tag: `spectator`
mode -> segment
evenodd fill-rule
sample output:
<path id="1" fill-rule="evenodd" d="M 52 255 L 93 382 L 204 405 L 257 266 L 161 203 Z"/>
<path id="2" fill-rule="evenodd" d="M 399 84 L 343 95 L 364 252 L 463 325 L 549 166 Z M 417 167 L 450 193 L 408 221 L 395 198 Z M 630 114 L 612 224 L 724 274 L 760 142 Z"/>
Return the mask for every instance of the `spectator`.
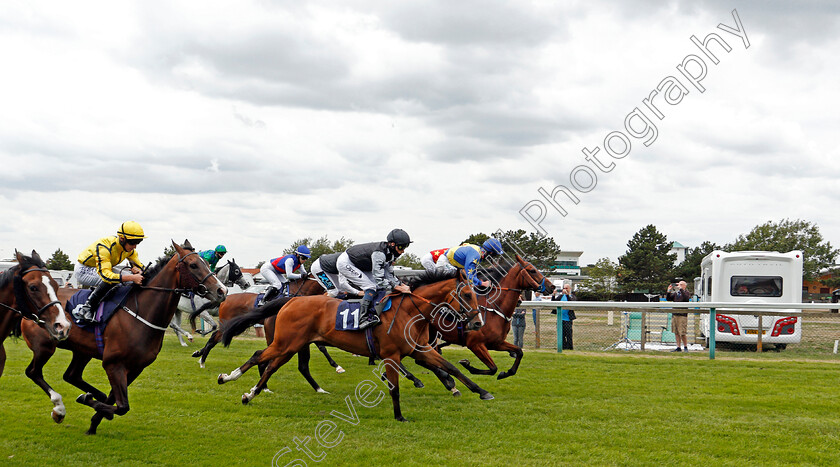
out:
<path id="1" fill-rule="evenodd" d="M 567 350 L 573 350 L 573 325 L 572 321 L 576 318 L 574 310 L 565 309 L 561 309 L 562 331 L 562 349 Z M 552 301 L 573 301 L 577 300 L 574 294 L 572 293 L 570 284 L 564 284 L 563 288 L 561 292 L 552 297 Z"/>
<path id="2" fill-rule="evenodd" d="M 688 351 L 687 342 L 687 313 L 678 313 L 674 312 L 672 315 L 672 331 L 675 335 L 677 347 L 673 352 Z M 669 285 L 666 295 L 667 301 L 680 302 L 690 302 L 690 293 L 686 290 L 687 284 L 685 281 L 681 281 L 677 284 L 673 284 Z M 679 346 L 682 341 L 682 350 Z"/>
<path id="3" fill-rule="evenodd" d="M 526 326 L 526 310 L 523 308 L 516 308 L 512 318 L 512 326 L 514 333 L 514 340 L 513 345 L 522 348 L 524 345 L 524 334 Z"/>

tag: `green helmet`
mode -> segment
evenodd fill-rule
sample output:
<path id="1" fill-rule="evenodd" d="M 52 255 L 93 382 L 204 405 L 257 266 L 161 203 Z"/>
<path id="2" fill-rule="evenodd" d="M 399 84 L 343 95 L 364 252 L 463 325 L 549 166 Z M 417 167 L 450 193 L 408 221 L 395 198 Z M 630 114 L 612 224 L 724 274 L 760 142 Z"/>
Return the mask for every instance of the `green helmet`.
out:
<path id="1" fill-rule="evenodd" d="M 226 253 L 227 251 L 225 246 L 223 245 L 220 245 L 216 246 L 214 251 L 217 253 Z"/>

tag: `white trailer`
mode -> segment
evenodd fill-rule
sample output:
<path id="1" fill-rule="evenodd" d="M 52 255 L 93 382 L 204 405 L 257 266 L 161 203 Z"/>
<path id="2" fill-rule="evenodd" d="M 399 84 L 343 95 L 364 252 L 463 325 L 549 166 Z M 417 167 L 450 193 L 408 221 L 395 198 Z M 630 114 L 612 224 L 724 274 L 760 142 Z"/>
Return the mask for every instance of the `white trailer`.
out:
<path id="1" fill-rule="evenodd" d="M 803 256 L 801 250 L 784 253 L 760 251 L 727 252 L 715 250 L 702 260 L 699 290 L 694 290 L 702 302 L 761 303 L 802 303 Z M 760 330 L 758 315 L 728 314 L 724 311 L 717 311 L 715 342 L 726 342 L 755 344 L 760 331 L 764 344 L 775 344 L 777 348 L 784 348 L 788 344 L 801 342 L 801 309 L 783 310 L 773 310 L 790 312 L 791 316 L 762 316 Z M 708 340 L 709 332 L 709 314 L 701 317 L 701 332 Z"/>

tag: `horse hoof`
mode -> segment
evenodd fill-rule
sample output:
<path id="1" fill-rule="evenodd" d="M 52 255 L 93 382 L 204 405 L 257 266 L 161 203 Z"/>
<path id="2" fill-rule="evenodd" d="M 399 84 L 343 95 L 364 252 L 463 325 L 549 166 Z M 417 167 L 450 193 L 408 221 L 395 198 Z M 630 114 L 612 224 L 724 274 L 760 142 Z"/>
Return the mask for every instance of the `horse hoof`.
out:
<path id="1" fill-rule="evenodd" d="M 480 394 L 480 399 L 483 400 L 491 400 L 495 399 L 493 395 L 488 392 L 487 392 Z"/>
<path id="2" fill-rule="evenodd" d="M 217 380 L 218 384 L 220 385 L 225 383 L 225 378 L 228 376 L 225 374 L 219 374 Z"/>
<path id="3" fill-rule="evenodd" d="M 510 375 L 506 372 L 504 371 L 500 373 L 499 374 L 497 377 L 498 380 L 500 380 L 513 375 Z"/>
<path id="4" fill-rule="evenodd" d="M 468 359 L 461 359 L 460 361 L 459 359 L 459 364 L 460 364 L 464 366 L 468 366 L 469 364 L 470 363 Z"/>
<path id="5" fill-rule="evenodd" d="M 113 420 L 115 414 L 107 412 L 109 413 L 102 414 L 105 419 L 110 421 Z"/>
<path id="6" fill-rule="evenodd" d="M 457 397 L 461 396 L 461 392 L 456 388 L 454 388 L 450 391 L 452 391 L 452 395 L 455 397 Z"/>
<path id="7" fill-rule="evenodd" d="M 423 388 L 425 387 L 423 382 L 419 380 L 415 380 L 414 385 L 415 388 Z"/>
<path id="8" fill-rule="evenodd" d="M 188 347 L 188 344 L 186 343 L 181 343 L 181 346 L 184 347 Z M 190 342 L 192 342 L 191 340 Z"/>
<path id="9" fill-rule="evenodd" d="M 90 430 L 90 429 L 84 433 L 87 435 L 96 435 L 96 430 Z"/>
<path id="10" fill-rule="evenodd" d="M 324 394 L 330 394 L 329 392 L 319 387 L 316 391 L 317 393 Z"/>
<path id="11" fill-rule="evenodd" d="M 250 401 L 250 399 L 248 396 L 248 394 L 243 394 L 242 399 L 241 401 L 243 405 L 247 405 Z"/>
<path id="12" fill-rule="evenodd" d="M 197 350 L 193 352 L 191 356 L 195 358 L 197 358 L 201 356 L 201 350 Z"/>
<path id="13" fill-rule="evenodd" d="M 268 394 L 275 394 L 270 389 L 266 388 L 265 387 L 262 391 L 263 393 Z"/>
<path id="14" fill-rule="evenodd" d="M 203 369 L 205 368 L 205 364 L 204 360 L 200 360 L 199 363 L 200 368 Z"/>
<path id="15" fill-rule="evenodd" d="M 336 372 L 340 374 L 345 372 L 346 370 L 340 366 L 337 366 L 335 370 Z"/>
<path id="16" fill-rule="evenodd" d="M 84 405 L 88 405 L 89 401 L 93 394 L 89 393 L 84 393 L 82 394 L 81 394 L 77 397 L 76 402 Z"/>
<path id="17" fill-rule="evenodd" d="M 65 417 L 66 416 L 62 414 L 58 414 L 54 409 L 51 413 L 52 418 L 54 422 L 58 424 L 62 423 Z"/>
<path id="18" fill-rule="evenodd" d="M 395 417 L 396 420 L 400 422 L 409 422 L 411 421 L 401 416 L 399 417 Z"/>

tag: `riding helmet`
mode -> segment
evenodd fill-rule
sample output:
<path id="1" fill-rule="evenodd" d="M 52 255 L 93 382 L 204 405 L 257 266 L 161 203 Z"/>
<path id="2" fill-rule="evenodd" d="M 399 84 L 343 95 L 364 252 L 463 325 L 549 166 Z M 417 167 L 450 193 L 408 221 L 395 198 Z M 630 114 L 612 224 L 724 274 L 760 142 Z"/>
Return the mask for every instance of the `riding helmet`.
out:
<path id="1" fill-rule="evenodd" d="M 398 245 L 407 245 L 412 243 L 408 234 L 408 233 L 401 229 L 393 229 L 387 236 L 387 243 L 394 243 Z"/>
<path id="2" fill-rule="evenodd" d="M 118 235 L 123 237 L 128 240 L 143 239 L 145 238 L 144 232 L 140 224 L 134 221 L 127 221 L 122 224 L 117 232 Z"/>

